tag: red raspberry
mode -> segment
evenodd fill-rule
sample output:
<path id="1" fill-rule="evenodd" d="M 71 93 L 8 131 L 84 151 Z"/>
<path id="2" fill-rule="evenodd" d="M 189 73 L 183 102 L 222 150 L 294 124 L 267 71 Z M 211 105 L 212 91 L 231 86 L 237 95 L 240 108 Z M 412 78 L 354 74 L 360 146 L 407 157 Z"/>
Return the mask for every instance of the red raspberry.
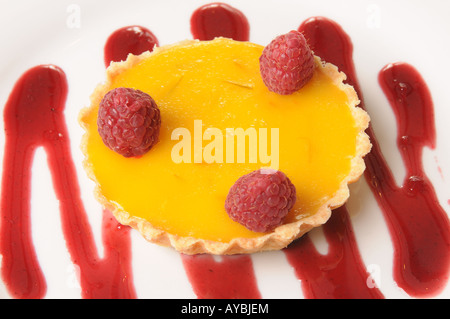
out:
<path id="1" fill-rule="evenodd" d="M 284 95 L 291 94 L 303 87 L 312 77 L 314 68 L 314 56 L 303 35 L 297 31 L 293 31 L 277 37 L 268 45 L 264 49 L 260 59 L 260 70 L 263 81 L 269 90 L 276 93 Z"/>
<path id="2" fill-rule="evenodd" d="M 153 146 L 158 142 L 159 133 L 161 124 L 160 112 L 154 100 L 147 94 L 141 91 L 130 88 L 117 88 L 108 92 L 103 98 L 99 106 L 98 117 L 97 121 L 99 134 L 106 146 L 118 153 L 126 157 L 130 157 L 143 155 Z"/>
<path id="3" fill-rule="evenodd" d="M 267 232 L 282 224 L 284 218 L 295 203 L 296 199 L 296 190 L 294 186 L 286 175 L 280 171 L 269 169 L 261 169 L 252 172 L 239 178 L 231 188 L 227 196 L 225 203 L 225 208 L 229 216 L 235 221 L 256 232 Z"/>

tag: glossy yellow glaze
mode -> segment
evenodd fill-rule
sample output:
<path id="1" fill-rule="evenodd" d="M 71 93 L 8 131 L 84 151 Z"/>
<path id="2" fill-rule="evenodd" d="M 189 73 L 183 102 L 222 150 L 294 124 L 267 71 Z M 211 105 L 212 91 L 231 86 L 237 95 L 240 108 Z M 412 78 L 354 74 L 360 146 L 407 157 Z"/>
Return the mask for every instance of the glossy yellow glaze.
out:
<path id="1" fill-rule="evenodd" d="M 153 226 L 173 234 L 227 242 L 236 237 L 253 237 L 262 235 L 250 231 L 230 219 L 224 210 L 224 202 L 229 189 L 239 177 L 256 169 L 271 165 L 263 162 L 258 156 L 258 163 L 249 163 L 247 146 L 246 163 L 227 163 L 224 150 L 223 163 L 195 163 L 195 152 L 192 148 L 191 163 L 175 163 L 171 155 L 173 147 L 181 141 L 170 138 L 176 128 L 187 128 L 194 140 L 194 120 L 200 120 L 203 125 L 200 135 L 208 128 L 216 128 L 223 132 L 224 142 L 227 128 L 267 128 L 269 133 L 268 152 L 270 156 L 271 128 L 279 128 L 279 169 L 285 173 L 295 185 L 297 190 L 297 202 L 285 221 L 291 221 L 311 214 L 338 190 L 341 182 L 349 174 L 351 158 L 355 155 L 356 137 L 358 133 L 348 105 L 347 96 L 324 74 L 317 68 L 311 81 L 299 91 L 289 96 L 282 96 L 268 91 L 262 81 L 259 71 L 259 60 L 263 47 L 255 44 L 224 39 L 217 39 L 209 42 L 197 42 L 173 47 L 157 53 L 113 78 L 111 87 L 130 87 L 144 91 L 153 96 L 161 111 L 162 124 L 159 143 L 149 152 L 140 158 L 125 158 L 106 148 L 97 132 L 95 107 L 86 117 L 85 121 L 90 132 L 86 147 L 88 159 L 102 194 L 109 200 L 130 214 L 150 221 Z M 203 139 L 202 148 L 206 147 L 212 141 Z"/>

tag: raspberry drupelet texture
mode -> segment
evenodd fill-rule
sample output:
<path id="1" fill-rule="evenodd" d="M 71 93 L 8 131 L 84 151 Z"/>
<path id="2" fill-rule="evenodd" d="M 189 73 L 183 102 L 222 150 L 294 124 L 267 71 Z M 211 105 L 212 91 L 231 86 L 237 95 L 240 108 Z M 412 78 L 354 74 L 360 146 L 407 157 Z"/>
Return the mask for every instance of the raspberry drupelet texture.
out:
<path id="1" fill-rule="evenodd" d="M 291 94 L 303 87 L 312 77 L 314 69 L 314 56 L 305 39 L 302 33 L 294 30 L 286 34 L 277 37 L 265 47 L 260 58 L 260 70 L 263 81 L 270 91 L 283 95 Z"/>
<path id="2" fill-rule="evenodd" d="M 108 92 L 103 98 L 99 106 L 98 117 L 97 121 L 99 133 L 105 145 L 114 151 L 126 157 L 135 157 L 143 155 L 153 147 L 158 141 L 161 122 L 160 112 L 154 100 L 147 94 L 141 91 L 130 88 L 117 88 Z"/>
<path id="3" fill-rule="evenodd" d="M 296 191 L 295 187 L 284 173 L 280 171 L 269 169 L 260 169 L 240 177 L 230 189 L 225 202 L 225 208 L 231 219 L 243 225 L 250 230 L 257 232 L 267 232 L 272 230 L 282 224 L 283 220 L 296 201 Z"/>

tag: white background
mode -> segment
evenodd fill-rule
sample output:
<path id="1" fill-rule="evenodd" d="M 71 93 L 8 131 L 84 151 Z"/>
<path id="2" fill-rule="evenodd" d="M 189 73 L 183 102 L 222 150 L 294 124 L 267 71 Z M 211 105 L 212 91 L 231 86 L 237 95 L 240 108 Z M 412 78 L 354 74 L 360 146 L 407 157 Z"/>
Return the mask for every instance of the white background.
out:
<path id="1" fill-rule="evenodd" d="M 358 0 L 349 1 L 252 0 L 224 1 L 241 10 L 250 22 L 250 41 L 264 45 L 276 36 L 298 27 L 302 21 L 313 16 L 325 16 L 338 22 L 353 40 L 356 71 L 375 132 L 383 152 L 399 183 L 403 180 L 404 167 L 396 146 L 396 123 L 392 112 L 377 82 L 378 73 L 387 63 L 403 61 L 415 66 L 428 84 L 434 102 L 438 144 L 434 150 L 425 150 L 423 159 L 427 174 L 434 184 L 440 202 L 445 211 L 450 212 L 450 145 L 449 141 L 450 97 L 448 93 L 450 68 L 449 18 L 450 1 L 442 0 L 417 1 L 395 0 L 372 1 Z M 77 122 L 78 111 L 88 104 L 90 95 L 95 86 L 104 79 L 103 47 L 108 36 L 118 28 L 129 25 L 140 25 L 152 30 L 162 46 L 191 37 L 189 18 L 198 7 L 209 2 L 196 0 L 182 1 L 168 0 L 88 1 L 0 0 L 0 107 L 4 106 L 16 80 L 27 70 L 35 65 L 51 63 L 60 66 L 68 76 L 69 92 L 66 108 L 66 119 L 70 136 L 73 157 L 79 177 L 83 201 L 101 253 L 101 208 L 92 195 L 93 185 L 81 167 L 82 155 L 79 147 L 82 131 Z M 32 203 L 32 233 L 39 260 L 48 284 L 47 298 L 80 298 L 80 291 L 62 235 L 57 201 L 54 194 L 44 152 L 38 149 L 33 166 Z M 380 289 L 386 298 L 411 298 L 392 280 L 392 244 L 382 215 L 363 177 L 359 182 L 351 186 L 352 195 L 347 205 L 364 264 L 378 271 Z M 138 298 L 196 298 L 184 271 L 179 254 L 173 250 L 145 242 L 136 231 L 132 231 L 134 284 Z M 264 298 L 302 298 L 301 286 L 283 252 L 270 252 L 252 255 L 259 290 Z M 327 249 L 320 227 L 310 234 L 321 252 Z M 450 285 L 448 285 L 438 298 L 450 298 Z M 0 281 L 0 298 L 9 298 L 5 288 Z M 3 159 L 4 145 L 4 134 L 0 134 L 0 154 Z M 3 119 L 0 128 L 3 133 Z"/>

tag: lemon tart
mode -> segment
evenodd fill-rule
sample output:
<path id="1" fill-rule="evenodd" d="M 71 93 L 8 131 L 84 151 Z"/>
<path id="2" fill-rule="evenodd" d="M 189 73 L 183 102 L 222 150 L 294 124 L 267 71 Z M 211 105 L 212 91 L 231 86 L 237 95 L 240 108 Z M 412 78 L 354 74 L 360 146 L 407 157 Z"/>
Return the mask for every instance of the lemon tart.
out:
<path id="1" fill-rule="evenodd" d="M 171 246 L 185 254 L 209 253 L 214 254 L 236 254 L 281 249 L 313 228 L 321 225 L 329 219 L 332 209 L 343 205 L 349 196 L 348 184 L 357 180 L 365 169 L 363 158 L 370 150 L 371 144 L 365 132 L 370 119 L 367 113 L 357 107 L 359 100 L 353 87 L 343 83 L 346 76 L 333 65 L 314 57 L 314 74 L 306 85 L 291 95 L 282 95 L 269 91 L 262 81 L 259 68 L 259 60 L 264 46 L 222 38 L 209 41 L 186 41 L 161 47 L 137 56 L 130 54 L 126 61 L 111 63 L 106 72 L 106 81 L 97 87 L 91 97 L 91 104 L 80 112 L 80 123 L 85 131 L 82 142 L 85 169 L 96 185 L 95 194 L 100 203 L 112 211 L 119 222 L 137 229 L 147 240 L 165 246 Z M 106 147 L 98 133 L 97 120 L 99 104 L 107 92 L 120 87 L 132 88 L 149 94 L 157 104 L 161 115 L 161 124 L 158 143 L 145 155 L 125 158 Z M 265 167 L 282 170 L 296 187 L 296 201 L 281 225 L 268 232 L 255 232 L 232 220 L 225 211 L 224 204 L 229 190 L 239 177 Z"/>

